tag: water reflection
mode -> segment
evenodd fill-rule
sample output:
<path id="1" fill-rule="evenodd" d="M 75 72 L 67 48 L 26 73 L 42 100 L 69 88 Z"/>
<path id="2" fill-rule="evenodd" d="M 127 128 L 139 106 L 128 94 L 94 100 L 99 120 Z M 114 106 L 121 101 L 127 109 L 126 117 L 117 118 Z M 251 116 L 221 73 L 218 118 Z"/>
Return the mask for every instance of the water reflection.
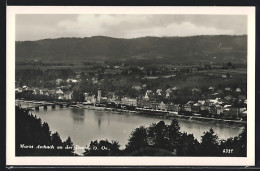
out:
<path id="1" fill-rule="evenodd" d="M 71 115 L 75 123 L 76 123 L 82 124 L 84 121 L 84 116 L 85 118 L 84 114 L 85 116 L 84 109 L 80 108 L 71 108 Z"/>
<path id="2" fill-rule="evenodd" d="M 98 128 L 101 129 L 101 124 L 103 120 L 104 122 L 105 118 L 105 117 L 103 113 L 99 112 L 97 112 L 97 114 L 96 112 L 94 116 L 95 120 L 95 122 L 96 120 L 98 124 Z M 106 117 L 109 118 L 109 117 L 110 116 Z"/>
<path id="3" fill-rule="evenodd" d="M 62 139 L 65 140 L 69 135 L 72 139 L 74 144 L 82 146 L 89 145 L 90 141 L 106 139 L 111 140 L 118 140 L 122 148 L 124 148 L 128 141 L 130 133 L 136 128 L 142 125 L 146 127 L 150 126 L 152 123 L 156 123 L 162 120 L 164 120 L 166 124 L 170 124 L 171 120 L 163 118 L 154 118 L 146 116 L 141 116 L 137 114 L 132 114 L 103 111 L 99 111 L 89 110 L 78 108 L 57 108 L 54 110 L 49 110 L 49 107 L 47 111 L 41 110 L 31 112 L 38 117 L 43 121 L 48 123 L 52 132 L 58 131 Z M 180 128 L 182 132 L 192 133 L 197 140 L 200 141 L 204 131 L 208 131 L 212 126 L 219 139 L 225 139 L 236 136 L 242 131 L 242 128 L 232 128 L 223 126 L 215 125 L 211 123 L 207 122 L 203 122 L 188 120 L 183 120 L 179 119 Z M 84 152 L 84 150 L 76 150 L 77 153 L 80 154 Z"/>

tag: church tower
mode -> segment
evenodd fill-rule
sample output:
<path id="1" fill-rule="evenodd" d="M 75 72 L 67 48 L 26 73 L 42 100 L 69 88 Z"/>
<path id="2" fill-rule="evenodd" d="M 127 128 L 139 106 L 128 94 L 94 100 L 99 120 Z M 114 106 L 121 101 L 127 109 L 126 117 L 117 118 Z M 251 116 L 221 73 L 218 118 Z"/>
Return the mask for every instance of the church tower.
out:
<path id="1" fill-rule="evenodd" d="M 102 89 L 98 88 L 97 101 L 97 103 L 100 103 L 101 101 L 101 90 Z"/>

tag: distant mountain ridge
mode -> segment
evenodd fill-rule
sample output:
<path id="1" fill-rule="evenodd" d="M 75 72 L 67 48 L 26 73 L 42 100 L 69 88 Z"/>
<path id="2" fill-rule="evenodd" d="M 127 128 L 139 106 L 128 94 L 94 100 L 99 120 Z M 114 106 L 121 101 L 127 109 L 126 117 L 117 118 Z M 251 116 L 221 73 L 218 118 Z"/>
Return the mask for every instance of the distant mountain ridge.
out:
<path id="1" fill-rule="evenodd" d="M 103 36 L 99 36 L 80 38 L 67 38 L 47 39 L 35 41 L 17 41 L 15 49 L 16 51 L 16 61 L 24 61 L 37 59 L 50 62 L 53 61 L 89 61 L 124 60 L 152 60 L 175 63 L 176 62 L 209 62 L 213 60 L 221 61 L 246 62 L 247 56 L 247 35 L 214 35 L 212 36 L 201 36 L 179 37 L 144 37 L 129 39 L 107 37 Z"/>

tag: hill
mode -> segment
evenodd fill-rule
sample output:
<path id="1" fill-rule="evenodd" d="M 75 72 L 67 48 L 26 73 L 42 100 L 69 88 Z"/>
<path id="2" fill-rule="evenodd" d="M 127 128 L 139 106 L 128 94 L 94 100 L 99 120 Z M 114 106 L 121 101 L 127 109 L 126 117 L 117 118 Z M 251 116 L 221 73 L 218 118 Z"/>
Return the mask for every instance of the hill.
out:
<path id="1" fill-rule="evenodd" d="M 218 35 L 214 36 L 202 36 L 180 37 L 145 37 L 130 39 L 115 38 L 100 36 L 81 38 L 69 38 L 47 39 L 35 41 L 16 41 L 16 61 L 28 61 L 36 59 L 49 62 L 54 61 L 74 62 L 77 61 L 81 62 L 92 61 L 129 60 L 141 60 L 168 63 L 207 62 L 222 62 L 226 61 L 235 62 L 240 62 L 245 63 L 247 58 L 247 36 L 245 35 L 238 36 L 222 35 Z"/>

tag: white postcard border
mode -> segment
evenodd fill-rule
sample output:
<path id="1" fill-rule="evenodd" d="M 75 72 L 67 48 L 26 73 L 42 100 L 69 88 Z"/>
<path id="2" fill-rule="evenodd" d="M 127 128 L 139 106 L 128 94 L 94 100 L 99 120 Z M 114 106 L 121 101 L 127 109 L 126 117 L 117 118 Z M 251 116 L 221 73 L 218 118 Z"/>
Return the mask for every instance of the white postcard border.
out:
<path id="1" fill-rule="evenodd" d="M 143 7 L 117 7 L 91 6 L 93 7 L 61 6 L 57 7 L 51 6 L 7 6 L 7 38 L 6 77 L 6 94 L 7 100 L 6 113 L 6 123 L 7 127 L 6 134 L 6 162 L 7 165 L 44 165 L 85 166 L 127 166 L 131 165 L 138 166 L 222 166 L 251 166 L 255 165 L 255 8 L 253 7 Z M 15 110 L 14 106 L 15 102 L 15 34 L 15 14 L 213 14 L 236 15 L 248 15 L 248 49 L 247 74 L 248 88 L 247 86 L 248 100 L 248 113 L 247 136 L 248 141 L 247 148 L 247 157 L 15 157 Z"/>

